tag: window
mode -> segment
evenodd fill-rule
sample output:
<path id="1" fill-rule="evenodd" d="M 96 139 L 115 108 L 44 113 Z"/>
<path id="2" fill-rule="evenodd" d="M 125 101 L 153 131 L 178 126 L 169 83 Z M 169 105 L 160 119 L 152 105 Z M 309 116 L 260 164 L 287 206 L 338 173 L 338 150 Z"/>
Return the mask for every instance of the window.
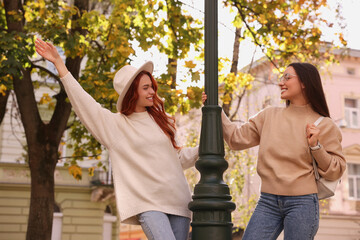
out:
<path id="1" fill-rule="evenodd" d="M 360 164 L 348 164 L 348 172 L 349 190 L 349 197 L 352 199 L 360 200 Z"/>
<path id="2" fill-rule="evenodd" d="M 360 114 L 360 108 L 359 99 L 345 98 L 345 118 L 347 126 L 347 127 L 352 128 L 360 128 L 359 120 Z"/>
<path id="3" fill-rule="evenodd" d="M 350 75 L 355 75 L 355 68 L 347 68 L 347 73 Z"/>

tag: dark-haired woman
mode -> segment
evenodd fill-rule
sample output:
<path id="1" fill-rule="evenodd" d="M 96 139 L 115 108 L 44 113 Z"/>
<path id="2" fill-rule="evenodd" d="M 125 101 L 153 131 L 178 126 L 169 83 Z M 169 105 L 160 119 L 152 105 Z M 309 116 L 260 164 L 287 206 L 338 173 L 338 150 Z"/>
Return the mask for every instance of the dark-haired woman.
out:
<path id="1" fill-rule="evenodd" d="M 189 187 L 182 170 L 193 166 L 198 156 L 198 148 L 180 148 L 175 141 L 175 120 L 165 113 L 163 102 L 157 95 L 157 84 L 152 76 L 153 62 L 147 62 L 138 69 L 129 65 L 123 67 L 114 76 L 114 87 L 119 95 L 117 103 L 117 113 L 113 113 L 100 105 L 88 94 L 84 90 L 69 72 L 54 46 L 37 38 L 36 43 L 36 50 L 42 56 L 53 63 L 57 69 L 61 79 L 74 110 L 82 122 L 95 138 L 108 149 L 112 164 L 115 194 L 117 206 L 121 222 L 141 225 L 148 239 L 153 240 L 185 240 L 188 236 L 191 214 L 187 206 L 191 199 Z"/>
<path id="2" fill-rule="evenodd" d="M 319 225 L 319 208 L 317 190 L 310 151 L 317 161 L 319 173 L 326 179 L 331 180 L 339 179 L 345 170 L 346 164 L 342 151 L 341 141 L 342 137 L 339 129 L 330 117 L 318 70 L 313 65 L 306 63 L 293 63 L 288 66 L 280 80 L 279 85 L 281 89 L 281 98 L 287 101 L 286 107 L 269 107 L 250 118 L 248 123 L 241 125 L 231 122 L 223 112 L 222 117 L 224 138 L 232 150 L 242 150 L 259 145 L 257 171 L 261 179 L 261 194 L 257 205 L 244 233 L 243 240 L 275 240 L 284 229 L 284 240 L 305 240 L 314 239 Z M 313 123 L 321 116 L 325 117 L 317 127 Z M 207 99 L 205 94 L 203 100 Z"/>

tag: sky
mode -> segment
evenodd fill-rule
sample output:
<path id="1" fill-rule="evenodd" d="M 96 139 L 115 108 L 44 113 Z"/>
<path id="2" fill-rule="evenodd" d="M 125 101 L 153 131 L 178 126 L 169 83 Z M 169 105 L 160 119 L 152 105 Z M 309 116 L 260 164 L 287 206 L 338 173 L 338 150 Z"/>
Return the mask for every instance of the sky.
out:
<path id="1" fill-rule="evenodd" d="M 360 32 L 359 28 L 360 20 L 360 0 L 328 0 L 329 4 L 329 8 L 323 10 L 323 13 L 327 20 L 334 20 L 336 3 L 340 2 L 342 6 L 342 15 L 347 26 L 343 34 L 348 43 L 349 48 L 360 50 Z M 232 59 L 232 55 L 235 29 L 231 23 L 235 14 L 229 13 L 229 9 L 223 8 L 222 0 L 218 0 L 218 29 L 219 33 L 218 40 L 218 56 Z M 166 66 L 167 58 L 158 52 L 156 48 L 154 48 L 147 52 L 139 52 L 137 57 L 133 58 L 133 65 L 140 66 L 145 60 L 153 60 L 155 65 L 154 76 L 159 75 L 166 70 Z M 245 40 L 240 43 L 240 57 L 238 67 L 240 68 L 249 64 L 255 50 L 255 60 L 263 56 L 260 49 L 255 47 L 253 43 Z M 185 4 L 188 11 L 196 18 L 202 18 L 204 13 L 204 1 L 200 0 L 180 0 Z M 338 29 L 334 28 L 330 31 L 323 31 L 325 36 L 323 40 L 332 40 L 333 33 L 340 30 Z M 186 76 L 186 72 L 183 72 L 183 68 L 180 66 L 178 70 L 178 79 L 181 79 Z M 185 89 L 187 84 L 183 84 L 182 88 Z M 197 85 L 201 86 L 203 81 L 202 81 Z M 192 58 L 191 55 L 188 60 Z"/>
<path id="2" fill-rule="evenodd" d="M 344 36 L 348 43 L 347 47 L 360 50 L 360 32 L 359 28 L 360 20 L 360 0 L 329 0 L 329 9 L 324 9 L 324 16 L 329 20 L 333 19 L 335 15 L 335 11 L 336 3 L 340 1 L 342 6 L 344 21 L 347 25 L 346 30 L 345 28 Z M 219 29 L 219 56 L 228 56 L 231 60 L 232 52 L 232 47 L 234 40 L 234 27 L 231 26 L 231 23 L 233 16 L 229 14 L 227 9 L 221 8 L 221 0 L 218 4 L 219 8 L 219 13 L 218 20 L 220 24 L 218 25 Z M 239 68 L 243 67 L 249 64 L 251 60 L 252 55 L 255 49 L 254 44 L 248 41 L 243 41 L 240 47 L 240 51 Z M 335 32 L 340 30 L 335 28 L 334 27 L 333 31 L 324 31 L 325 36 L 325 40 L 331 40 L 334 33 Z M 255 59 L 259 58 L 264 55 L 261 54 L 261 50 L 257 48 L 256 50 Z"/>

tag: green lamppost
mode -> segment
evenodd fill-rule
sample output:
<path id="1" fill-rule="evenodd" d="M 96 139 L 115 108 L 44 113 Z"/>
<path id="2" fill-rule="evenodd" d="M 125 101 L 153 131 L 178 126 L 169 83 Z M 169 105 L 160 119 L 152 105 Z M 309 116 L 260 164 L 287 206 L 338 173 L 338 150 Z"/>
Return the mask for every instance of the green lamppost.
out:
<path id="1" fill-rule="evenodd" d="M 228 165 L 224 158 L 224 151 L 223 136 L 221 120 L 221 113 L 222 109 L 218 105 L 218 35 L 217 21 L 218 17 L 217 0 L 205 0 L 205 91 L 207 95 L 207 101 L 205 105 L 202 109 L 203 114 L 202 119 L 202 125 L 200 141 L 199 159 L 196 163 L 196 167 L 201 174 L 201 178 L 194 190 L 193 201 L 189 203 L 189 209 L 193 212 L 192 231 L 192 240 L 231 240 L 232 227 L 231 216 L 231 212 L 235 209 L 235 205 L 231 200 L 229 188 L 223 180 L 223 173 L 227 169 Z"/>

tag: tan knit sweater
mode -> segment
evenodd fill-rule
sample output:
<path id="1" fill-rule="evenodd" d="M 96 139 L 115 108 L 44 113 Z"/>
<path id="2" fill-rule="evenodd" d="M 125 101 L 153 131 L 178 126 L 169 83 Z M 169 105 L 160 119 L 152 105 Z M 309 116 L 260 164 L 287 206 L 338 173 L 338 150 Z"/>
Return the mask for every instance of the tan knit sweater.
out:
<path id="1" fill-rule="evenodd" d="M 198 157 L 198 148 L 184 148 L 178 152 L 173 146 L 170 140 L 147 112 L 136 113 L 126 116 L 120 113 L 113 113 L 100 105 L 87 93 L 83 89 L 69 72 L 61 79 L 74 110 L 82 122 L 95 138 L 108 149 L 113 171 L 114 186 L 117 206 L 121 222 L 133 224 L 139 224 L 135 216 L 140 213 L 151 210 L 160 211 L 165 213 L 187 217 L 191 218 L 191 214 L 187 204 L 192 200 L 188 184 L 182 170 L 193 166 Z"/>
<path id="2" fill-rule="evenodd" d="M 259 145 L 257 167 L 257 171 L 261 179 L 261 191 L 270 194 L 294 196 L 317 193 L 317 189 L 312 165 L 312 161 L 306 135 L 306 125 L 309 123 L 314 123 L 320 115 L 312 110 L 311 105 L 299 106 L 291 105 L 285 108 L 279 107 L 268 107 L 249 119 L 249 121 L 241 126 L 232 122 L 222 113 L 224 139 L 233 150 L 240 150 Z M 335 180 L 341 177 L 346 167 L 346 163 L 342 151 L 341 141 L 342 137 L 340 131 L 331 118 L 324 118 L 318 126 L 320 130 L 319 142 L 323 147 L 320 149 L 312 152 L 318 164 L 320 175 L 329 180 Z"/>

